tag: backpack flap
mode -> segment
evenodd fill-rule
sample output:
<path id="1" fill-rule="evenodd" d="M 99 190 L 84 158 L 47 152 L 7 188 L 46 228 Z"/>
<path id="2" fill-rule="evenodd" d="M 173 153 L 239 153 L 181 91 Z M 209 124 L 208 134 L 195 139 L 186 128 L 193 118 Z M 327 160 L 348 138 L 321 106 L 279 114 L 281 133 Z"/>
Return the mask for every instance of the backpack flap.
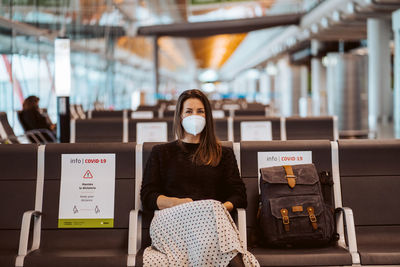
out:
<path id="1" fill-rule="evenodd" d="M 285 166 L 279 166 L 262 168 L 260 169 L 261 179 L 261 183 L 280 184 L 288 184 L 292 189 L 297 185 L 311 185 L 315 184 L 319 182 L 319 177 L 314 164 L 299 164 L 301 165 Z"/>
<path id="2" fill-rule="evenodd" d="M 295 229 L 310 229 L 306 232 L 311 232 L 318 229 L 318 221 L 317 217 L 320 217 L 324 209 L 319 195 L 309 195 L 307 196 L 297 196 L 276 198 L 270 199 L 270 206 L 272 215 L 276 220 L 280 221 L 285 232 L 292 232 L 297 230 Z"/>

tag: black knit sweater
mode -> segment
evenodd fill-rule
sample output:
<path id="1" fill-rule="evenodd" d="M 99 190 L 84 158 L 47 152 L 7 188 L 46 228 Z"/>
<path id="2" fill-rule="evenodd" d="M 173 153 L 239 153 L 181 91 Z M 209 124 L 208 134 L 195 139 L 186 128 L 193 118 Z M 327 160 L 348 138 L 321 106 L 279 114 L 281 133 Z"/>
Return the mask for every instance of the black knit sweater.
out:
<path id="1" fill-rule="evenodd" d="M 227 147 L 222 147 L 222 157 L 219 165 L 215 167 L 207 166 L 198 166 L 192 162 L 191 157 L 198 147 L 199 144 L 193 144 L 175 141 L 168 143 L 154 146 L 145 168 L 141 191 L 141 199 L 145 210 L 153 210 L 158 209 L 156 202 L 159 195 L 164 195 L 168 197 L 189 198 L 195 200 L 214 199 L 222 202 L 229 201 L 234 205 L 234 208 L 245 208 L 247 203 L 245 187 L 240 177 L 236 160 L 232 149 Z"/>

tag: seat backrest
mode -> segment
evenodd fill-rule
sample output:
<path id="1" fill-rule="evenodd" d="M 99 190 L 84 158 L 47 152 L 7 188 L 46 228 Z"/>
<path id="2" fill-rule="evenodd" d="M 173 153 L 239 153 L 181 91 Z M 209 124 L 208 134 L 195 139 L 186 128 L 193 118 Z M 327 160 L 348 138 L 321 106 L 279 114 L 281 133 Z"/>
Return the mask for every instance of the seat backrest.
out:
<path id="1" fill-rule="evenodd" d="M 72 247 L 78 249 L 109 248 L 115 247 L 126 248 L 128 243 L 129 212 L 134 209 L 135 195 L 135 143 L 87 143 L 85 144 L 50 144 L 46 146 L 45 153 L 45 171 L 44 176 L 42 234 L 42 238 L 41 247 Z M 114 228 L 83 229 L 64 229 L 58 228 L 61 175 L 61 158 L 63 154 L 104 154 L 109 153 L 115 154 L 115 177 Z"/>
<path id="2" fill-rule="evenodd" d="M 111 111 L 101 110 L 95 110 L 91 111 L 91 118 L 123 118 L 123 110 L 115 110 Z M 127 114 L 128 116 L 129 118 L 129 114 Z"/>
<path id="3" fill-rule="evenodd" d="M 399 165 L 400 153 L 400 140 L 339 140 L 339 163 L 343 205 L 352 208 L 356 226 L 400 225 L 400 213 L 398 212 L 400 200 L 400 169 Z"/>
<path id="4" fill-rule="evenodd" d="M 255 116 L 236 116 L 232 119 L 234 119 L 233 125 L 234 135 L 234 141 L 237 142 L 241 141 L 241 122 L 248 121 L 271 121 L 272 136 L 272 140 L 279 140 L 281 139 L 280 118 L 278 117 Z"/>
<path id="5" fill-rule="evenodd" d="M 137 110 L 138 111 L 149 111 L 158 112 L 159 106 L 159 105 L 152 106 L 142 105 L 138 107 Z"/>
<path id="6" fill-rule="evenodd" d="M 332 165 L 331 146 L 330 142 L 326 140 L 322 141 L 241 141 L 240 143 L 241 176 L 246 186 L 248 205 L 246 210 L 247 232 L 248 238 L 247 238 L 249 246 L 253 246 L 257 240 L 257 215 L 259 204 L 258 175 L 259 173 L 258 166 L 258 161 L 257 156 L 258 152 L 287 151 L 311 151 L 312 155 L 312 161 L 315 165 L 318 173 L 325 171 L 332 173 Z M 325 201 L 334 207 L 334 199 L 326 199 Z"/>
<path id="7" fill-rule="evenodd" d="M 121 118 L 111 118 L 85 119 L 81 119 L 75 120 L 75 127 L 71 127 L 71 131 L 75 130 L 75 143 L 98 142 L 123 142 L 123 120 L 121 114 Z M 73 136 L 72 132 L 70 136 Z"/>
<path id="8" fill-rule="evenodd" d="M 227 141 L 229 137 L 228 136 L 228 119 L 226 118 L 217 118 L 219 119 L 214 119 L 214 124 L 216 136 L 222 141 Z"/>
<path id="9" fill-rule="evenodd" d="M 173 118 L 175 113 L 175 111 L 173 110 L 164 110 L 163 115 L 164 118 Z"/>
<path id="10" fill-rule="evenodd" d="M 335 140 L 335 133 L 334 129 L 335 125 L 333 117 L 286 117 L 286 136 L 287 140 Z"/>
<path id="11" fill-rule="evenodd" d="M 234 110 L 234 116 L 265 116 L 265 109 L 262 105 L 260 108 L 252 109 L 246 109 Z"/>
<path id="12" fill-rule="evenodd" d="M 34 210 L 35 206 L 35 196 L 37 173 L 37 145 L 29 144 L 16 144 L 14 145 L 0 145 L 0 208 L 1 212 L 0 229 L 0 249 L 15 249 L 15 254 L 17 253 L 19 240 L 19 234 L 23 213 L 29 210 Z"/>

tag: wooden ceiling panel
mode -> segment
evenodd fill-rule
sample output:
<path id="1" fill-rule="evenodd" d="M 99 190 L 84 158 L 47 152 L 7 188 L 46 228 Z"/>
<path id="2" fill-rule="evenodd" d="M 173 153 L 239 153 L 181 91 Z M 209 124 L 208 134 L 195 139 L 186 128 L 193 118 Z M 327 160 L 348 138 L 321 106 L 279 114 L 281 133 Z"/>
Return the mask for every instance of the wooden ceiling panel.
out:
<path id="1" fill-rule="evenodd" d="M 244 33 L 242 34 L 229 34 L 217 35 L 209 37 L 199 38 L 194 38 L 190 39 L 193 52 L 195 57 L 197 61 L 198 68 L 209 68 L 216 69 L 220 68 L 233 53 L 246 36 L 248 34 Z"/>
<path id="2" fill-rule="evenodd" d="M 119 38 L 117 42 L 117 46 L 124 49 L 129 51 L 144 59 L 151 59 L 152 57 L 153 52 L 153 48 L 152 44 L 149 39 L 150 38 L 142 37 L 132 37 L 124 36 L 120 38 Z"/>

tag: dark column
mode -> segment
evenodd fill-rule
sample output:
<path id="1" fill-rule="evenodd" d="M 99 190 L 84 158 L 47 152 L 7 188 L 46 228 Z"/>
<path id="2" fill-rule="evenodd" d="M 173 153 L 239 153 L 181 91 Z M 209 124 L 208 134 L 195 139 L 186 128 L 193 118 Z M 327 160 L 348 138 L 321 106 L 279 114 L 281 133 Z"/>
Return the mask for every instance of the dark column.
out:
<path id="1" fill-rule="evenodd" d="M 57 112 L 58 116 L 57 127 L 57 135 L 59 142 L 64 143 L 69 143 L 70 139 L 70 117 L 69 100 L 69 96 L 58 96 L 57 99 Z"/>

